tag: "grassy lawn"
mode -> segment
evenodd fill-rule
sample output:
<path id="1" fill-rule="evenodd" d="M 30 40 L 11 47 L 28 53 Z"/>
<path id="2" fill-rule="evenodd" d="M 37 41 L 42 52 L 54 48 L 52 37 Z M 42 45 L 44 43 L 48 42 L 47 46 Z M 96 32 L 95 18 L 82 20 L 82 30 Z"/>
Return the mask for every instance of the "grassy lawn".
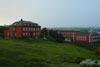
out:
<path id="1" fill-rule="evenodd" d="M 41 39 L 26 40 L 18 39 L 8 39 L 10 40 L 0 38 L 0 67 L 49 67 L 49 65 L 53 65 L 55 66 L 57 64 L 62 64 L 67 62 L 70 63 L 78 63 L 83 59 L 89 58 L 94 59 L 100 59 L 100 57 L 95 55 L 94 54 L 94 53 L 86 49 L 79 47 L 76 46 L 71 44 L 63 43 L 58 43 L 50 41 L 45 41 Z"/>

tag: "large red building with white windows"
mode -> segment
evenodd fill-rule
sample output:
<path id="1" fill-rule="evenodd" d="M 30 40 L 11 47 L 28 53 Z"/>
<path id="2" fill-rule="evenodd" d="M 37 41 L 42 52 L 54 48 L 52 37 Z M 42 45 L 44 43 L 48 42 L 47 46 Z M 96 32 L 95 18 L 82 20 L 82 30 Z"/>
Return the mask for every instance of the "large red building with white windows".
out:
<path id="1" fill-rule="evenodd" d="M 14 23 L 9 26 L 9 29 L 4 31 L 4 34 L 5 38 L 23 38 L 21 37 L 35 38 L 36 37 L 37 38 L 41 36 L 41 26 L 36 23 L 34 23 L 30 21 L 25 21 L 21 19 L 21 20 Z"/>
<path id="2" fill-rule="evenodd" d="M 100 37 L 98 33 L 97 32 L 93 32 L 91 31 L 90 33 L 90 30 L 86 31 L 82 30 L 77 31 L 73 30 L 57 30 L 58 32 L 62 34 L 65 38 L 66 41 L 81 42 L 97 42 L 98 41 Z"/>

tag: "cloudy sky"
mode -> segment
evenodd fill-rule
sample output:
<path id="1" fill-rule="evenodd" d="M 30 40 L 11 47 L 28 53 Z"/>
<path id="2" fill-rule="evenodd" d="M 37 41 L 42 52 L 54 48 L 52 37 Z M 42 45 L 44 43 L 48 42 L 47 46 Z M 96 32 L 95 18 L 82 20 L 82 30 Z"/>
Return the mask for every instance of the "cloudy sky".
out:
<path id="1" fill-rule="evenodd" d="M 32 21 L 38 23 L 43 27 L 100 27 L 100 0 L 0 0 L 0 25 L 2 25 L 7 24 L 7 25 L 11 24 L 16 21 L 20 20 L 21 18 L 25 20 Z"/>

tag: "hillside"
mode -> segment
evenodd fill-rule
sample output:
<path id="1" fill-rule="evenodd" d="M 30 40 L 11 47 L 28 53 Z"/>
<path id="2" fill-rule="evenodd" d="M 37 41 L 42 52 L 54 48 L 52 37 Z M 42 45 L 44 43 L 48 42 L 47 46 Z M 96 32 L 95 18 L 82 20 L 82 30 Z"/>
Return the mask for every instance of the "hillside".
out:
<path id="1" fill-rule="evenodd" d="M 62 64 L 67 62 L 70 63 L 78 63 L 83 59 L 87 58 L 96 59 L 100 59 L 100 57 L 95 55 L 90 51 L 83 48 L 78 47 L 74 45 L 65 43 L 57 43 L 50 41 L 45 41 L 41 39 L 28 40 L 14 39 L 8 39 L 10 40 L 0 38 L 0 67 L 48 67 L 50 65 Z"/>

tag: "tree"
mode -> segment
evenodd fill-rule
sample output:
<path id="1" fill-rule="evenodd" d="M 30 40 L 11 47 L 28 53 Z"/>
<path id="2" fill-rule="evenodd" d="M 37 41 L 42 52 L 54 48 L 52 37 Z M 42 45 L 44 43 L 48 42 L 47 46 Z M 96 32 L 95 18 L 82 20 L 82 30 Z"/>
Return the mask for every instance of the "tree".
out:
<path id="1" fill-rule="evenodd" d="M 47 28 L 43 28 L 42 31 L 42 35 L 44 36 L 48 35 L 48 29 Z"/>
<path id="2" fill-rule="evenodd" d="M 4 31 L 8 29 L 8 27 L 4 26 L 0 26 L 0 37 L 4 37 Z"/>
<path id="3" fill-rule="evenodd" d="M 65 39 L 62 34 L 57 32 L 58 31 L 50 30 L 49 32 L 50 36 L 56 40 L 56 41 L 61 43 L 61 41 L 62 43 Z"/>

